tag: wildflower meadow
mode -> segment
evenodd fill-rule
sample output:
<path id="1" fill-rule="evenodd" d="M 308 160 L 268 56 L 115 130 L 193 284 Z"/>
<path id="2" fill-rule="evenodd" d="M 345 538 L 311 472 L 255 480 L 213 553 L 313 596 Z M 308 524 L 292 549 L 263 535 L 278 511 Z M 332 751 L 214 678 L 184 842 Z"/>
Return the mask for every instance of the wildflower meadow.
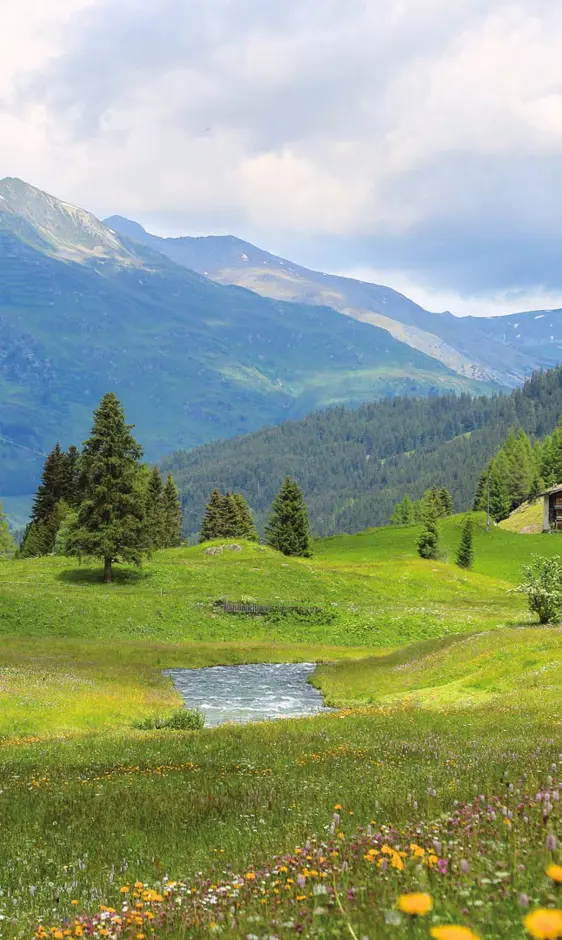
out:
<path id="1" fill-rule="evenodd" d="M 198 547 L 161 552 L 139 573 L 118 570 L 109 590 L 86 567 L 49 558 L 0 566 L 6 600 L 1 619 L 0 676 L 0 939 L 7 940 L 83 937 L 142 940 L 218 936 L 257 940 L 300 936 L 456 940 L 562 937 L 562 634 L 559 627 L 535 627 L 522 598 L 510 592 L 520 572 L 523 535 L 478 530 L 475 539 L 481 570 L 462 572 L 452 564 L 417 560 L 411 530 L 384 531 L 319 542 L 313 559 L 287 561 L 258 546 L 243 546 L 240 552 L 205 557 Z M 168 667 L 314 659 L 320 663 L 312 680 L 335 710 L 309 718 L 203 728 L 170 720 L 182 702 L 164 672 Z M 217 596 L 315 601 L 327 612 L 324 620 L 227 618 L 212 605 Z M 460 537 L 461 520 L 448 521 L 451 553 Z"/>

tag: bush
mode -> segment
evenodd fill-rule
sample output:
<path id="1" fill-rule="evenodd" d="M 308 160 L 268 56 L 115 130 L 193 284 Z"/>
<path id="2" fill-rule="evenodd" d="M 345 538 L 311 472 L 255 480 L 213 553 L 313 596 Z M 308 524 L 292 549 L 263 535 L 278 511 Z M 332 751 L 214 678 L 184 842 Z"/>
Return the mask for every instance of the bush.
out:
<path id="1" fill-rule="evenodd" d="M 134 723 L 133 727 L 137 729 L 146 731 L 153 730 L 161 730 L 190 731 L 199 730 L 204 727 L 204 717 L 196 710 L 190 710 L 183 708 L 176 710 L 167 716 L 150 716 Z"/>
<path id="2" fill-rule="evenodd" d="M 434 510 L 430 509 L 426 513 L 424 521 L 424 525 L 417 542 L 417 550 L 420 557 L 430 560 L 436 560 L 440 558 L 440 541 L 437 520 Z"/>
<path id="3" fill-rule="evenodd" d="M 560 622 L 562 614 L 562 561 L 560 556 L 554 556 L 548 559 L 534 554 L 533 564 L 522 567 L 523 582 L 514 591 L 526 594 L 528 599 L 529 610 L 538 615 L 541 624 Z"/>
<path id="4" fill-rule="evenodd" d="M 336 611 L 329 609 L 317 607 L 295 606 L 289 606 L 274 608 L 265 615 L 265 622 L 272 624 L 282 624 L 288 621 L 292 623 L 301 624 L 308 626 L 320 626 L 334 623 L 340 618 Z"/>

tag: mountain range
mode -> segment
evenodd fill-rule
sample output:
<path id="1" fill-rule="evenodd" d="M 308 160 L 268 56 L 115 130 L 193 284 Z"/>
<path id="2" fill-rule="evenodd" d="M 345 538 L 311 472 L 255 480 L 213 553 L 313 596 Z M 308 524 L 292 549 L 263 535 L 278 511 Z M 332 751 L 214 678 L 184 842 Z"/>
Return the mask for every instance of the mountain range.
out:
<path id="1" fill-rule="evenodd" d="M 449 313 L 431 313 L 391 288 L 353 279 L 310 270 L 264 251 L 242 240 L 229 236 L 163 238 L 149 234 L 139 224 L 118 216 L 104 220 L 111 229 L 167 256 L 175 262 L 224 284 L 235 284 L 274 299 L 330 307 L 356 320 L 384 329 L 396 339 L 430 356 L 458 374 L 474 380 L 496 383 L 501 386 L 516 387 L 536 369 L 549 368 L 562 361 L 562 310 L 534 311 L 498 317 L 456 317 Z"/>
<path id="2" fill-rule="evenodd" d="M 121 399 L 150 460 L 212 440 L 244 434 L 335 404 L 357 404 L 386 397 L 500 390 L 518 385 L 530 372 L 562 360 L 560 311 L 481 320 L 429 313 L 391 289 L 310 271 L 232 237 L 161 239 L 146 232 L 138 224 L 116 217 L 103 221 L 18 179 L 8 178 L 0 181 L 0 494 L 14 498 L 34 491 L 45 452 L 59 439 L 63 445 L 81 442 L 88 433 L 92 410 L 104 392 L 114 390 Z"/>

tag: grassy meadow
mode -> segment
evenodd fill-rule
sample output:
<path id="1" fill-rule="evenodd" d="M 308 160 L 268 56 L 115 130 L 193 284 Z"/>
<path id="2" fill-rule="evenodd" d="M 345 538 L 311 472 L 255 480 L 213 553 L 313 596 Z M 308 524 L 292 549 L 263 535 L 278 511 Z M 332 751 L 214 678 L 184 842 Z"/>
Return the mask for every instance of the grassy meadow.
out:
<path id="1" fill-rule="evenodd" d="M 320 540 L 311 560 L 287 559 L 263 547 L 240 542 L 241 550 L 209 555 L 199 545 L 160 552 L 141 570 L 121 569 L 113 585 L 102 585 L 98 568 L 56 557 L 0 563 L 0 830 L 0 937 L 4 940 L 38 937 L 182 938 L 204 936 L 263 938 L 300 936 L 456 940 L 562 936 L 562 914 L 546 913 L 551 926 L 522 921 L 537 908 L 562 908 L 556 864 L 560 863 L 562 764 L 562 631 L 533 624 L 521 595 L 510 593 L 531 553 L 562 554 L 558 537 L 486 529 L 477 515 L 474 570 L 466 573 L 452 564 L 463 518 L 446 519 L 441 531 L 449 562 L 424 562 L 416 556 L 414 528 L 391 528 Z M 320 662 L 312 681 L 338 710 L 312 718 L 185 732 L 135 730 L 137 720 L 176 709 L 181 701 L 163 671 L 166 667 L 299 660 Z M 310 617 L 291 613 L 257 618 L 222 614 L 214 602 L 221 598 L 314 604 L 322 609 Z M 438 933 L 447 926 L 465 927 L 465 933 Z"/>

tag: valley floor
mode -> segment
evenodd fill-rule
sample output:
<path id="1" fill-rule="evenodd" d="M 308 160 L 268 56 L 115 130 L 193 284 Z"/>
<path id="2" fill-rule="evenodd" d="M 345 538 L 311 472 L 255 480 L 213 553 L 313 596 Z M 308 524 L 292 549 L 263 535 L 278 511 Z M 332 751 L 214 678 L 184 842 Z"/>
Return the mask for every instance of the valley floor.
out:
<path id="1" fill-rule="evenodd" d="M 415 556 L 415 529 L 384 529 L 319 541 L 313 560 L 290 560 L 254 544 L 208 556 L 200 546 L 159 553 L 142 572 L 123 571 L 114 586 L 103 586 L 96 569 L 55 558 L 1 564 L 0 661 L 0 938 L 67 936 L 170 938 L 216 934 L 228 937 L 433 937 L 468 940 L 470 935 L 429 933 L 441 925 L 462 925 L 483 939 L 553 935 L 526 932 L 522 919 L 537 906 L 557 906 L 557 882 L 544 869 L 559 858 L 562 739 L 562 631 L 532 625 L 520 595 L 509 593 L 531 553 L 557 554 L 558 538 L 484 529 L 478 516 L 475 570 L 467 573 L 448 563 L 423 562 Z M 295 660 L 321 661 L 313 681 L 340 710 L 314 718 L 189 732 L 140 732 L 133 727 L 141 718 L 175 709 L 181 701 L 163 672 L 166 667 Z M 309 602 L 323 609 L 312 617 L 274 612 L 264 618 L 226 616 L 212 603 L 222 597 L 279 603 Z M 399 910 L 401 895 L 418 890 L 432 898 L 432 911 L 414 916 Z M 453 517 L 442 526 L 449 557 L 453 559 L 463 519 Z"/>

